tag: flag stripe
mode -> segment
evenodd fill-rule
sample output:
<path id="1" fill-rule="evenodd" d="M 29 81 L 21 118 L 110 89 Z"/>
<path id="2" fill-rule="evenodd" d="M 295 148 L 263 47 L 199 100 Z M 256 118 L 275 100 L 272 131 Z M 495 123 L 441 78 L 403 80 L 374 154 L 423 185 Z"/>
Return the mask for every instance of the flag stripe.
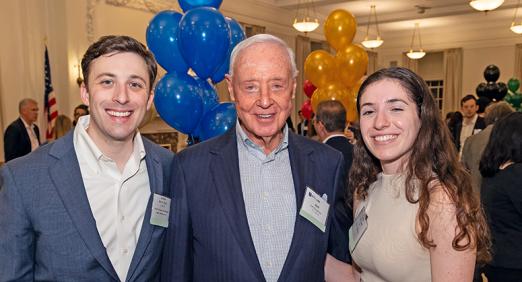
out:
<path id="1" fill-rule="evenodd" d="M 44 105 L 45 105 L 44 109 L 47 119 L 46 139 L 48 140 L 53 139 L 53 131 L 58 114 L 56 97 L 55 97 L 52 85 L 51 76 L 51 72 L 48 53 L 47 46 L 45 46 L 45 67 L 44 65 L 45 71 L 45 86 Z"/>

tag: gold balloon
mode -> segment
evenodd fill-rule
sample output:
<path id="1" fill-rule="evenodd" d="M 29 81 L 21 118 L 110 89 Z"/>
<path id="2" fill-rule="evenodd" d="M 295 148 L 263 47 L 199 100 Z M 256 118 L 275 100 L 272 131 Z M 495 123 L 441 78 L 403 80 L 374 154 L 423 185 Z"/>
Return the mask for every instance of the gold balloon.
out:
<path id="1" fill-rule="evenodd" d="M 315 90 L 311 100 L 313 111 L 317 113 L 317 108 L 320 102 L 330 100 L 337 100 L 341 102 L 346 109 L 348 108 L 348 104 L 350 99 L 350 90 L 341 84 L 337 83 L 333 83 L 323 88 L 319 88 Z"/>
<path id="2" fill-rule="evenodd" d="M 304 65 L 304 69 L 305 77 L 313 83 L 317 87 L 324 87 L 330 84 L 335 80 L 336 63 L 334 57 L 327 52 L 323 50 L 316 50 L 308 55 L 305 61 Z"/>
<path id="3" fill-rule="evenodd" d="M 360 87 L 360 83 L 355 87 L 350 89 L 350 93 L 348 99 L 348 105 L 346 108 L 347 115 L 346 117 L 347 121 L 351 122 L 352 123 L 358 119 L 357 104 L 357 94 Z"/>
<path id="4" fill-rule="evenodd" d="M 348 45 L 351 44 L 353 39 L 355 35 L 357 23 L 353 15 L 349 12 L 345 10 L 339 9 L 331 12 L 327 18 L 324 26 L 324 30 L 325 36 L 328 42 L 335 50 L 339 50 Z"/>
<path id="5" fill-rule="evenodd" d="M 337 68 L 338 77 L 343 84 L 348 87 L 352 87 L 363 77 L 366 72 L 368 64 L 368 55 L 366 51 L 361 47 L 355 44 L 351 44 L 340 50 L 338 50 L 335 57 Z"/>

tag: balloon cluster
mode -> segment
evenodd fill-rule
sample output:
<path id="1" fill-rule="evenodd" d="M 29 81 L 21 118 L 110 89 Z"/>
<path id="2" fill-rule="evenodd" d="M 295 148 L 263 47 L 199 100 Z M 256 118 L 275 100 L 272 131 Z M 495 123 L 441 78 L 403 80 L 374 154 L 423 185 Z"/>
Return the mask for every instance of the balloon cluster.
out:
<path id="1" fill-rule="evenodd" d="M 338 100 L 343 104 L 347 112 L 347 121 L 355 121 L 357 117 L 356 106 L 356 97 L 361 83 L 361 79 L 366 72 L 368 61 L 368 53 L 360 46 L 352 43 L 356 30 L 356 22 L 354 16 L 346 10 L 338 9 L 330 13 L 326 20 L 324 27 L 324 32 L 328 42 L 336 51 L 335 57 L 323 50 L 317 50 L 309 54 L 305 61 L 304 68 L 304 73 L 309 82 L 305 82 L 305 94 L 309 97 L 311 97 L 311 101 L 306 101 L 305 104 L 310 103 L 315 112 L 319 103 L 326 100 Z M 310 83 L 318 88 L 311 93 L 307 93 L 306 83 Z"/>
<path id="2" fill-rule="evenodd" d="M 169 10 L 159 12 L 150 22 L 147 28 L 146 35 L 147 44 L 158 62 L 167 72 L 156 85 L 154 102 L 157 110 L 163 120 L 180 132 L 197 137 L 202 141 L 221 134 L 233 126 L 236 120 L 236 111 L 233 103 L 219 103 L 219 99 L 213 83 L 219 83 L 229 71 L 230 53 L 235 46 L 245 38 L 245 34 L 239 23 L 233 19 L 225 17 L 217 10 L 221 4 L 222 0 L 177 0 L 184 14 Z M 193 76 L 188 74 L 189 68 L 197 75 Z"/>
<path id="3" fill-rule="evenodd" d="M 519 80 L 515 78 L 511 78 L 508 82 L 507 87 L 508 85 L 508 93 L 504 98 L 504 100 L 513 106 L 513 108 L 519 112 L 522 112 L 522 94 L 519 90 L 518 92 L 520 86 L 520 82 Z"/>
<path id="4" fill-rule="evenodd" d="M 499 68 L 495 65 L 488 65 L 484 71 L 484 77 L 487 83 L 482 82 L 478 85 L 476 89 L 476 93 L 478 97 L 485 97 L 491 100 L 499 101 L 503 99 L 506 95 L 508 89 L 506 84 L 502 82 L 496 82 L 500 76 L 500 72 Z"/>

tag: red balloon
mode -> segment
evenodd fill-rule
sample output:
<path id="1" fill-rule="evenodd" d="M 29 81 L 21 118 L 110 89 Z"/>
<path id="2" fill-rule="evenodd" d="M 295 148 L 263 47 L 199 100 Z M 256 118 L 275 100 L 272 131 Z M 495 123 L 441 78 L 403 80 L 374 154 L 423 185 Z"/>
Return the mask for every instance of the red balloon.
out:
<path id="1" fill-rule="evenodd" d="M 309 120 L 310 119 L 311 119 L 313 111 L 312 108 L 311 100 L 307 99 L 303 104 L 301 108 L 301 112 L 304 118 Z"/>
<path id="2" fill-rule="evenodd" d="M 311 98 L 315 90 L 316 90 L 316 86 L 314 86 L 310 80 L 305 80 L 303 84 L 303 88 L 305 95 L 309 98 Z"/>

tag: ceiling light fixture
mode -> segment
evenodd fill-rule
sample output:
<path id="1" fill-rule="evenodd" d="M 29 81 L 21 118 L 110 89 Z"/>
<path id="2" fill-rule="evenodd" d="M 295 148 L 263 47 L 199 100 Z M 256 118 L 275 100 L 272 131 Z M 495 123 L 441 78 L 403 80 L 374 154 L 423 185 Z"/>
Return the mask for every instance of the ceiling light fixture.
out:
<path id="1" fill-rule="evenodd" d="M 469 5 L 473 8 L 479 11 L 482 11 L 487 12 L 493 10 L 497 8 L 503 4 L 504 0 L 474 0 L 469 2 Z"/>
<path id="2" fill-rule="evenodd" d="M 510 28 L 511 30 L 512 31 L 517 34 L 522 34 L 522 18 L 521 18 L 519 23 L 517 23 L 517 15 L 518 9 L 520 6 L 520 0 L 518 0 L 517 5 L 517 6 L 515 9 L 515 11 L 512 23 Z"/>
<path id="3" fill-rule="evenodd" d="M 419 59 L 423 58 L 426 54 L 423 50 L 422 48 L 421 37 L 420 32 L 419 23 L 415 23 L 415 25 L 413 33 L 409 51 L 406 55 L 411 59 Z M 418 35 L 419 49 L 416 51 L 414 51 L 414 45 L 415 37 L 416 33 Z"/>
<path id="4" fill-rule="evenodd" d="M 319 21 L 315 14 L 315 8 L 314 10 L 313 0 L 308 1 L 304 0 L 304 4 L 299 0 L 295 19 L 294 20 L 293 26 L 297 31 L 302 32 L 306 34 L 313 31 L 319 27 Z"/>
<path id="5" fill-rule="evenodd" d="M 369 49 L 377 48 L 383 44 L 383 41 L 380 36 L 376 11 L 376 7 L 375 5 L 371 5 L 370 9 L 370 13 L 368 18 L 368 22 L 367 26 L 366 35 L 364 39 L 361 43 L 363 46 Z M 375 24 L 377 35 L 375 39 L 370 39 L 369 34 L 370 27 L 372 23 L 372 15 L 375 20 Z"/>

